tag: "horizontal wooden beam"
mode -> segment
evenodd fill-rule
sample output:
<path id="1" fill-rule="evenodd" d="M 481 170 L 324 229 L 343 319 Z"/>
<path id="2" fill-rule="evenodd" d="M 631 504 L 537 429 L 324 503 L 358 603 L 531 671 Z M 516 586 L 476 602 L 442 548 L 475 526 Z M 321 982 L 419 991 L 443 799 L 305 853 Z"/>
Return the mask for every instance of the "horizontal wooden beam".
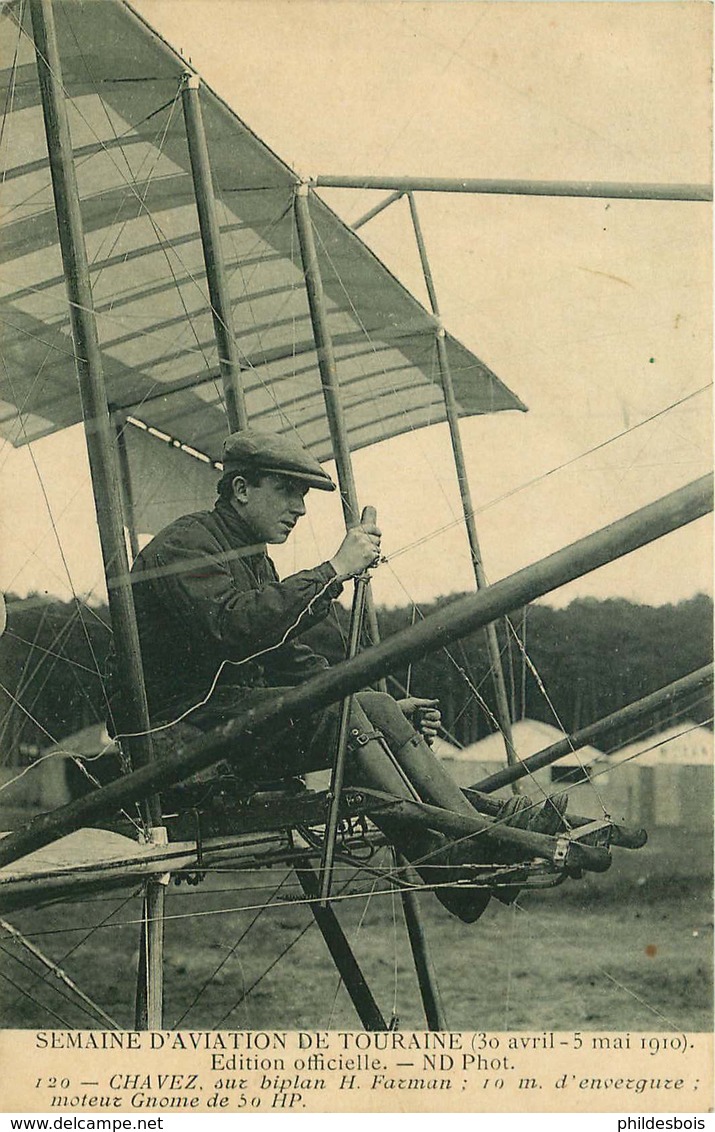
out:
<path id="1" fill-rule="evenodd" d="M 568 736 L 527 758 L 517 765 L 503 768 L 474 784 L 470 789 L 489 794 L 558 760 L 577 750 L 602 739 L 614 730 L 629 726 L 671 703 L 689 696 L 713 683 L 713 667 L 711 663 L 702 668 Z"/>
<path id="2" fill-rule="evenodd" d="M 611 822 L 609 845 L 633 849 L 643 848 L 647 841 L 647 833 L 644 829 L 625 826 Z M 502 801 L 492 797 L 490 793 L 481 792 L 474 787 L 464 787 L 463 792 L 469 801 L 478 812 L 495 818 L 501 814 Z M 568 813 L 568 828 L 577 830 L 591 824 L 594 818 Z M 543 797 L 539 797 L 532 800 L 531 807 L 534 813 L 541 808 L 544 801 Z"/>
<path id="3" fill-rule="evenodd" d="M 704 202 L 713 200 L 711 184 L 672 184 L 577 181 L 541 181 L 506 179 L 446 178 L 410 176 L 379 176 L 319 175 L 312 183 L 317 187 L 391 190 L 396 193 L 415 191 L 554 197 L 569 197 Z"/>
<path id="4" fill-rule="evenodd" d="M 293 716 L 316 711 L 390 673 L 397 665 L 418 659 L 443 646 L 472 633 L 508 612 L 518 608 L 709 513 L 713 506 L 712 476 L 705 476 L 482 590 L 457 601 L 308 682 L 277 695 L 270 703 L 244 712 L 195 741 L 114 782 L 51 813 L 37 816 L 24 828 L 9 835 L 0 845 L 0 865 L 6 864 L 82 826 L 117 812 L 123 806 L 229 756 L 239 774 L 244 766 L 247 774 L 256 757 L 256 741 L 273 734 Z"/>
<path id="5" fill-rule="evenodd" d="M 555 865 L 560 857 L 565 868 L 582 868 L 589 871 L 604 872 L 610 867 L 611 859 L 608 850 L 573 841 L 564 846 L 562 835 L 547 835 L 509 825 L 505 822 L 480 817 L 476 812 L 473 817 L 410 799 L 404 799 L 395 803 L 392 812 L 395 816 L 423 823 L 436 830 L 456 839 L 484 836 L 497 843 L 508 856 L 517 855 L 517 860 L 538 857 L 548 860 Z"/>

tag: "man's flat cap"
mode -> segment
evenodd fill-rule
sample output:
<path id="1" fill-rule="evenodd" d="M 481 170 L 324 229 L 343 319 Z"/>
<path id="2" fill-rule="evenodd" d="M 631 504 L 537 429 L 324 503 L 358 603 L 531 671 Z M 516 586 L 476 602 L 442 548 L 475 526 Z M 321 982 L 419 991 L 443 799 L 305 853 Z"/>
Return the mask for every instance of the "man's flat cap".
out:
<path id="1" fill-rule="evenodd" d="M 236 471 L 258 471 L 288 476 L 321 490 L 335 491 L 335 483 L 298 439 L 253 429 L 246 429 L 230 434 L 224 443 L 222 462 L 225 472 Z"/>

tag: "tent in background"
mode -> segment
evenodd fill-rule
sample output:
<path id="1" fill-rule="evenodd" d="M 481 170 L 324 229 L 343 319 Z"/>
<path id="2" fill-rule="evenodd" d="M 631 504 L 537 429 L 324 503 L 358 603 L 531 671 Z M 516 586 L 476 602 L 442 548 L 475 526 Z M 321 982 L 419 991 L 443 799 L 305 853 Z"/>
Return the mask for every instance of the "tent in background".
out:
<path id="1" fill-rule="evenodd" d="M 592 789 L 571 785 L 583 777 L 583 767 L 590 773 L 590 768 L 604 759 L 603 753 L 590 745 L 573 755 L 566 757 L 553 766 L 544 768 L 522 780 L 523 793 L 536 797 L 543 796 L 543 792 L 558 789 L 559 783 L 568 784 L 575 799 L 571 804 L 575 810 L 581 804 L 581 793 L 587 801 L 586 813 L 593 809 L 594 801 Z M 449 756 L 449 770 L 462 787 L 469 785 L 504 767 L 504 743 L 500 734 L 496 732 Z M 520 758 L 525 758 L 542 750 L 563 738 L 565 733 L 554 726 L 535 720 L 524 719 L 515 723 L 512 730 L 514 745 Z"/>
<path id="2" fill-rule="evenodd" d="M 615 771 L 607 777 L 623 792 L 627 820 L 649 828 L 659 826 L 680 827 L 703 831 L 711 830 L 713 803 L 713 732 L 705 727 L 684 720 L 658 734 L 649 736 L 627 745 L 616 752 L 609 758 Z"/>

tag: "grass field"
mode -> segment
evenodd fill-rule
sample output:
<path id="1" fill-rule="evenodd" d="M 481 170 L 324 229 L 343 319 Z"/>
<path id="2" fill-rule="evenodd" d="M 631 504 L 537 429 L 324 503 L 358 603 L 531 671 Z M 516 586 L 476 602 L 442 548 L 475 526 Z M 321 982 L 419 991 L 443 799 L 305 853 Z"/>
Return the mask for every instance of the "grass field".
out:
<path id="1" fill-rule="evenodd" d="M 709 1031 L 712 1027 L 713 918 L 710 839 L 677 830 L 655 830 L 645 850 L 615 852 L 611 871 L 543 893 L 523 893 L 516 906 L 505 907 L 493 900 L 479 923 L 467 927 L 446 914 L 431 894 L 422 894 L 421 903 L 449 1026 L 454 1029 Z M 291 902 L 263 912 L 249 931 L 256 909 L 284 879 L 278 900 L 300 895 L 293 877 L 278 869 L 246 874 L 215 873 L 198 888 L 168 888 L 166 936 L 166 1026 L 196 1029 L 359 1028 L 357 1020 L 306 905 Z M 122 1026 L 131 1028 L 140 912 L 139 897 L 116 893 L 81 904 L 56 906 L 12 915 L 12 923 L 23 931 Z M 384 1015 L 396 1015 L 398 1028 L 425 1028 L 398 897 L 382 895 L 341 902 L 339 915 Z M 8 938 L 3 939 L 2 1027 L 89 1028 L 102 1025 L 61 996 L 71 993 Z M 91 926 L 105 923 L 82 943 Z"/>

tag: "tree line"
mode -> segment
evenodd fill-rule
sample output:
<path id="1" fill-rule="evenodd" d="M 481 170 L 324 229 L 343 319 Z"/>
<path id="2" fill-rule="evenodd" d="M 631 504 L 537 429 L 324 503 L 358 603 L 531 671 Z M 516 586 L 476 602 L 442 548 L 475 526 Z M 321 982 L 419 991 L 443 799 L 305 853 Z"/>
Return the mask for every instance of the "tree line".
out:
<path id="1" fill-rule="evenodd" d="M 518 610 L 498 623 L 497 630 L 513 719 L 530 718 L 576 730 L 708 663 L 712 657 L 713 600 L 703 594 L 677 604 L 654 607 L 617 599 L 602 601 L 588 598 L 575 601 L 562 610 L 538 603 Z M 44 748 L 105 716 L 105 694 L 102 676 L 111 637 L 108 609 L 32 595 L 25 599 L 8 598 L 8 629 L 0 641 L 0 750 L 5 766 L 28 762 Z M 484 634 L 479 632 L 392 674 L 389 690 L 399 696 L 401 687 L 415 695 L 439 697 L 446 728 L 464 746 L 494 731 L 494 698 Z M 337 604 L 330 618 L 305 637 L 334 664 L 343 656 L 349 613 Z M 434 614 L 461 595 L 454 595 L 423 607 L 418 615 L 411 607 L 378 610 L 381 632 L 384 638 L 411 624 L 417 616 Z M 711 717 L 710 697 L 701 697 L 688 713 L 689 717 L 704 722 Z M 666 712 L 652 724 L 665 727 L 669 719 Z M 615 739 L 626 742 L 632 736 L 625 731 Z"/>

